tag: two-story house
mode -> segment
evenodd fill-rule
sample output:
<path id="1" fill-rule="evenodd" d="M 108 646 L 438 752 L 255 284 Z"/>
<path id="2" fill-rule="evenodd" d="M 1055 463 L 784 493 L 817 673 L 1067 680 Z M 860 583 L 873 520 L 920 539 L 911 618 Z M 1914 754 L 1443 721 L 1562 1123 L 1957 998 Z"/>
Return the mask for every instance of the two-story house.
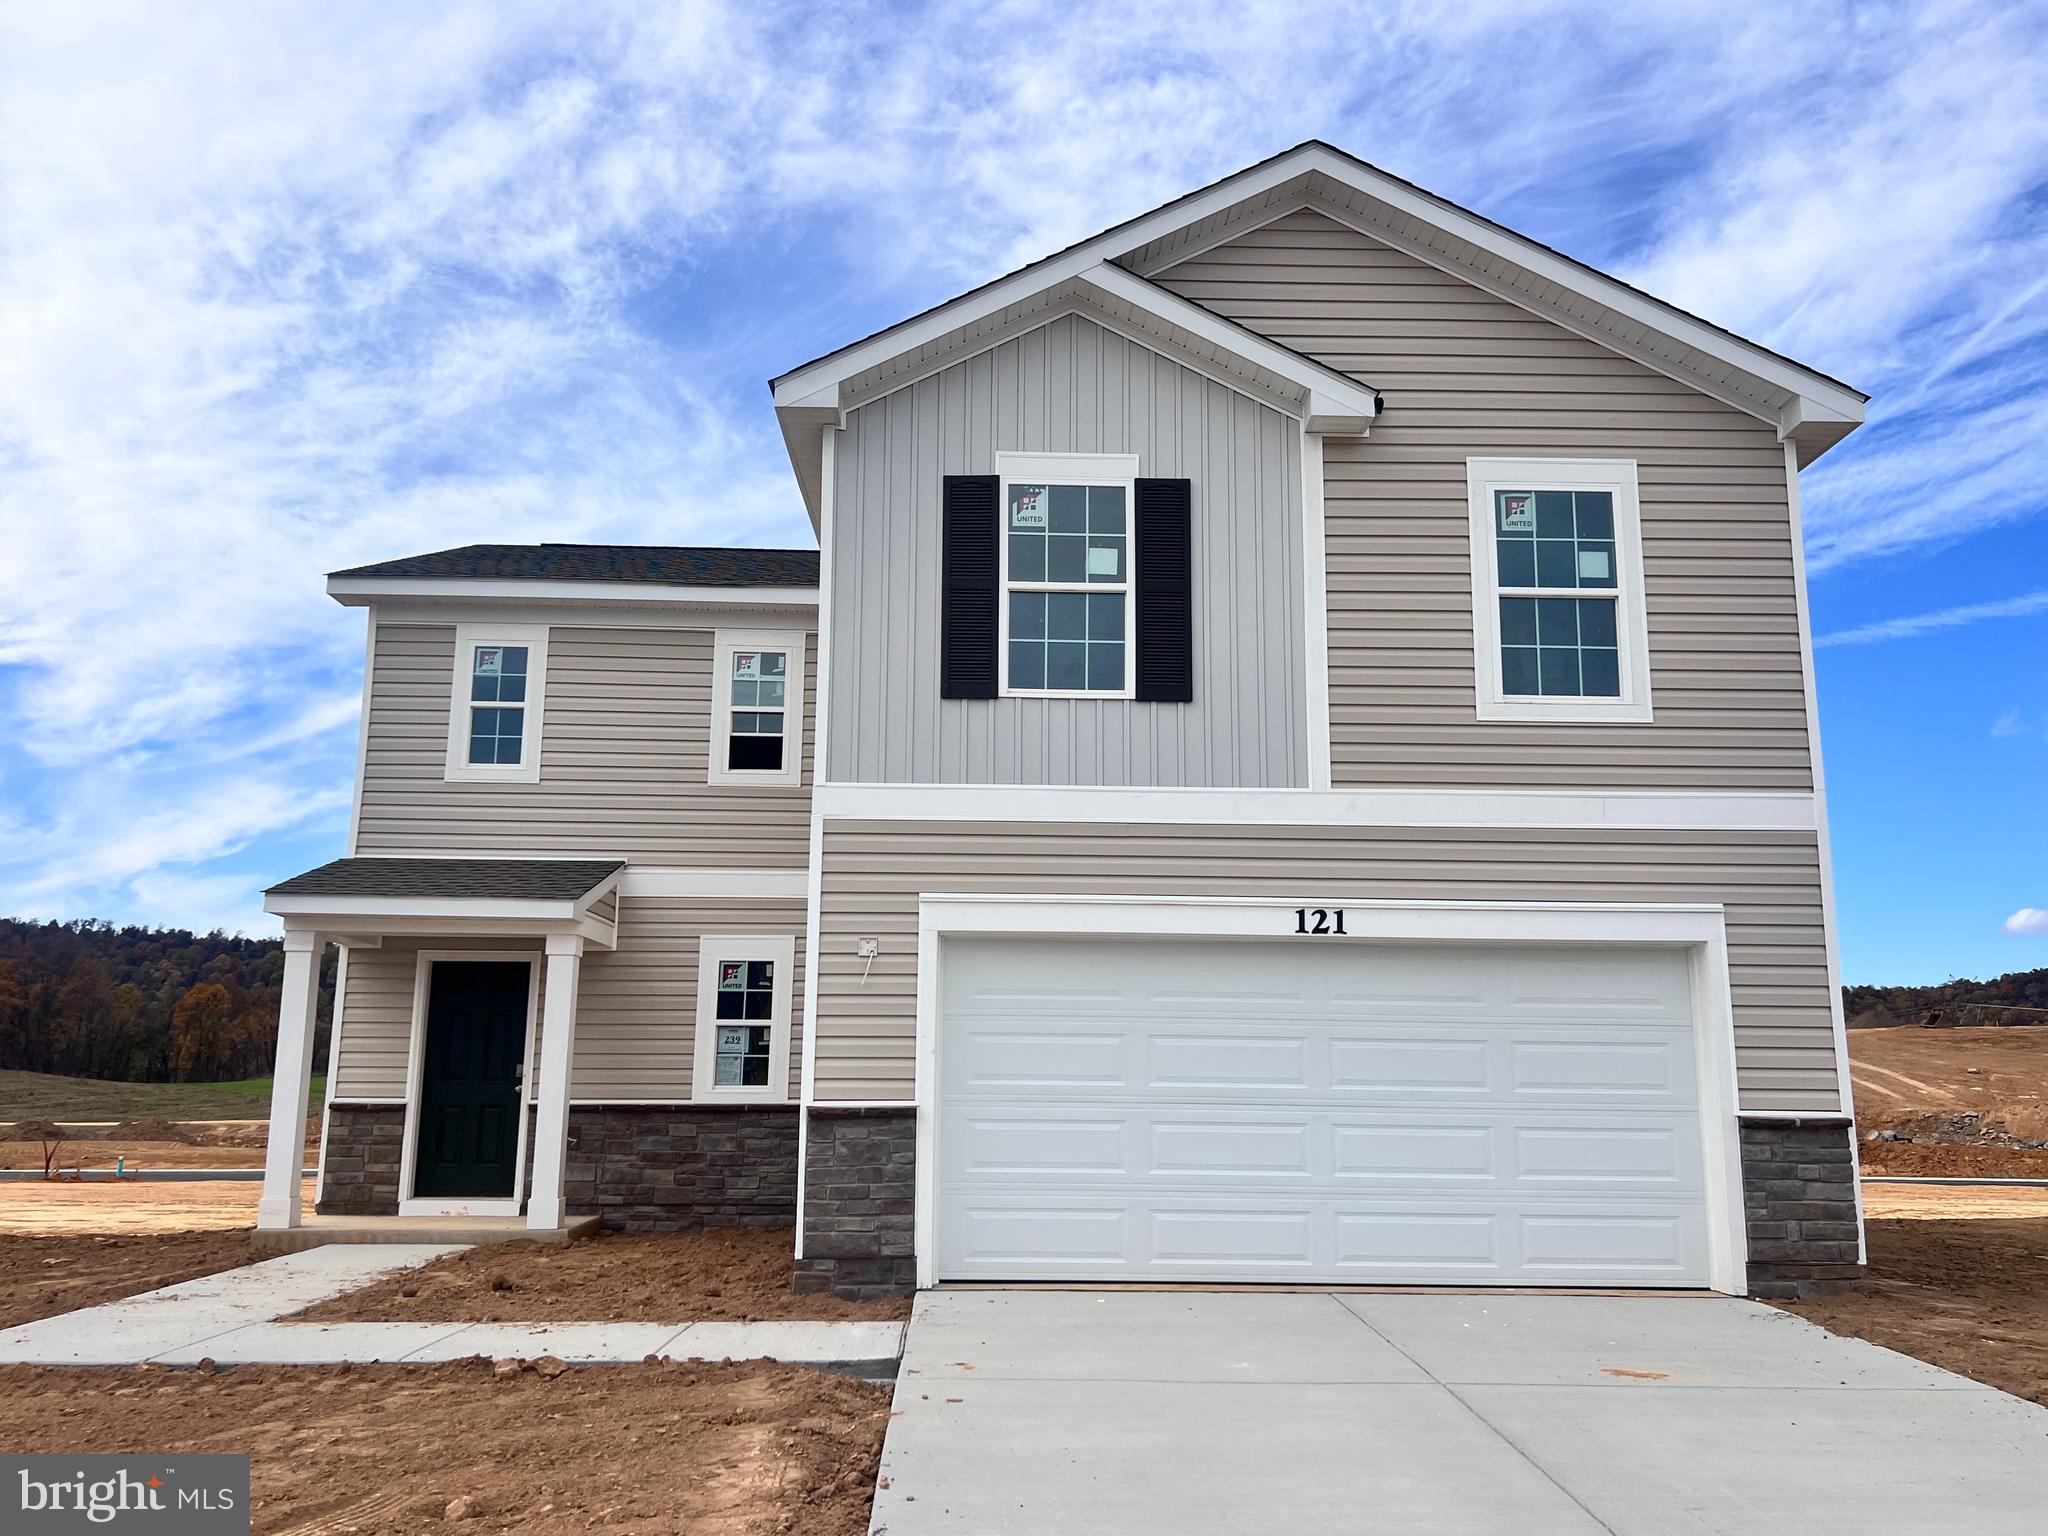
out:
<path id="1" fill-rule="evenodd" d="M 290 959 L 264 1225 L 298 1219 L 288 1144 L 308 1061 L 318 944 L 346 943 L 323 1156 L 322 1211 L 512 1213 L 551 1230 L 572 1210 L 631 1225 L 793 1220 L 795 1284 L 860 1294 L 961 1280 L 1660 1285 L 1778 1294 L 1855 1275 L 1861 1250 L 1798 510 L 1798 471 L 1861 421 L 1865 396 L 1321 144 L 1310 142 L 779 377 L 773 397 L 818 553 L 479 547 L 337 574 L 334 595 L 372 608 L 359 803 L 347 858 L 273 889 Z"/>

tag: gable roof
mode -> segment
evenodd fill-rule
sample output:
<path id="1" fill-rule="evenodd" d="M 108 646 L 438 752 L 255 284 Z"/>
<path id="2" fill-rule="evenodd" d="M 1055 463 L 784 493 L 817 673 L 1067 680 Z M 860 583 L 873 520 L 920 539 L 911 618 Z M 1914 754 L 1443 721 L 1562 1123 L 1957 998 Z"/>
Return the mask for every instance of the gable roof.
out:
<path id="1" fill-rule="evenodd" d="M 820 560 L 816 550 L 545 543 L 537 544 L 474 544 L 330 572 L 327 592 L 343 603 L 356 604 L 382 597 L 521 597 L 608 601 L 815 602 Z"/>
<path id="2" fill-rule="evenodd" d="M 821 457 L 819 432 L 840 422 L 842 383 L 894 357 L 931 350 L 1063 283 L 1112 284 L 1107 272 L 1149 277 L 1194 254 L 1302 207 L 1312 207 L 1773 424 L 1807 463 L 1861 422 L 1867 396 L 1852 387 L 1681 309 L 1324 143 L 1310 140 L 780 375 L 770 384 L 793 464 L 815 521 Z"/>

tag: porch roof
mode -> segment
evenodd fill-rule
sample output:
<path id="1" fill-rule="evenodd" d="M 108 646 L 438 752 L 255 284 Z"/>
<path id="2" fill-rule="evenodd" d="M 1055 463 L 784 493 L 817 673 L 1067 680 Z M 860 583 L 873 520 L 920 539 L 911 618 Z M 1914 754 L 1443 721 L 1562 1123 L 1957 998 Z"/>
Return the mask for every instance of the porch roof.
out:
<path id="1" fill-rule="evenodd" d="M 349 943 L 373 944 L 382 937 L 432 934 L 577 935 L 608 949 L 616 944 L 616 887 L 626 866 L 623 860 L 355 857 L 333 861 L 267 889 L 264 910 L 283 919 L 287 929 L 314 930 Z"/>

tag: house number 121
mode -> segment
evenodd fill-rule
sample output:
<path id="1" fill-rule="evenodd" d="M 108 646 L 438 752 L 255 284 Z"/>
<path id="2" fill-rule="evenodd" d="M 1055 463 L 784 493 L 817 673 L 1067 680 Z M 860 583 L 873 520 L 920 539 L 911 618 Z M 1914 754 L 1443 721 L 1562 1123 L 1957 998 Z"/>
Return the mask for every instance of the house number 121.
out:
<path id="1" fill-rule="evenodd" d="M 1346 935 L 1344 909 L 1296 908 L 1297 926 L 1294 932 L 1305 935 Z"/>

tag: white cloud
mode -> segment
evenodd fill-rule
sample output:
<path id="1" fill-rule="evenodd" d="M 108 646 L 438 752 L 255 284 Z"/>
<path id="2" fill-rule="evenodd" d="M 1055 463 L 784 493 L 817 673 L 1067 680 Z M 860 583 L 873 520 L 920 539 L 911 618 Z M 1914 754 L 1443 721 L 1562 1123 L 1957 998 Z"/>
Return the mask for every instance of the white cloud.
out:
<path id="1" fill-rule="evenodd" d="M 2010 598 L 1957 606 L 1927 613 L 1878 621 L 1816 637 L 1815 646 L 1831 646 L 1865 644 L 1913 637 L 1961 627 L 1988 620 L 2023 617 L 2048 612 L 2048 590 Z"/>
<path id="2" fill-rule="evenodd" d="M 372 9 L 315 4 L 119 6 L 80 3 L 0 10 L 0 706 L 7 805 L 0 902 L 163 901 L 227 850 L 315 824 L 352 765 L 347 720 L 361 631 L 321 596 L 324 569 L 481 538 L 793 543 L 808 537 L 760 385 L 768 374 L 1303 138 L 1319 135 L 1881 392 L 1876 425 L 1811 475 L 1807 502 L 1816 568 L 1923 547 L 2032 509 L 2048 393 L 2016 349 L 2043 332 L 2048 233 L 2023 200 L 2048 172 L 2048 120 L 2022 10 L 1742 11 L 1681 0 L 1635 7 L 1626 28 L 1590 4 L 1190 4 L 1129 14 L 1029 4 L 921 9 L 515 0 Z M 635 306 L 658 290 L 675 315 L 656 322 Z"/>
<path id="3" fill-rule="evenodd" d="M 2006 708 L 1994 721 L 1990 730 L 1991 736 L 1999 738 L 2008 738 L 2023 735 L 2026 729 L 2022 719 L 2022 713 L 2018 706 Z"/>
<path id="4" fill-rule="evenodd" d="M 2011 915 L 2004 923 L 2005 931 L 2016 934 L 2048 934 L 2048 910 L 2024 907 Z"/>

